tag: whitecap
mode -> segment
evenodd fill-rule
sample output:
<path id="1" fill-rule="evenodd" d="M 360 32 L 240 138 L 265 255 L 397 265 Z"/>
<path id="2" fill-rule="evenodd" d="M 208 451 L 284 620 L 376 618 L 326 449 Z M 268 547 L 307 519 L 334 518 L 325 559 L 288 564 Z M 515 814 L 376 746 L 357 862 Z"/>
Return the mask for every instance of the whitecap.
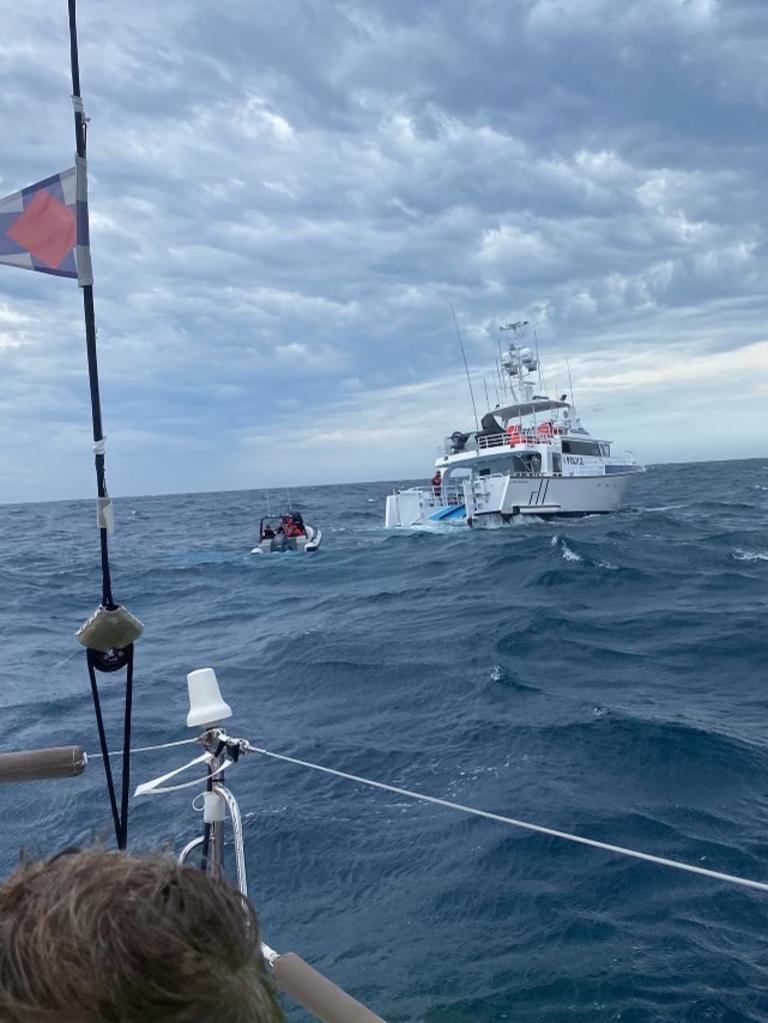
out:
<path id="1" fill-rule="evenodd" d="M 768 561 L 768 553 L 747 551 L 736 547 L 732 553 L 732 555 L 736 560 L 745 561 Z"/>
<path id="2" fill-rule="evenodd" d="M 551 539 L 550 544 L 553 548 L 559 546 L 561 551 L 561 555 L 565 560 L 572 561 L 581 561 L 583 560 L 581 556 L 569 548 L 565 540 L 559 534 L 555 534 Z"/>
<path id="3" fill-rule="evenodd" d="M 561 540 L 561 554 L 564 560 L 571 561 L 583 561 L 582 557 L 576 552 L 569 548 L 565 540 Z"/>

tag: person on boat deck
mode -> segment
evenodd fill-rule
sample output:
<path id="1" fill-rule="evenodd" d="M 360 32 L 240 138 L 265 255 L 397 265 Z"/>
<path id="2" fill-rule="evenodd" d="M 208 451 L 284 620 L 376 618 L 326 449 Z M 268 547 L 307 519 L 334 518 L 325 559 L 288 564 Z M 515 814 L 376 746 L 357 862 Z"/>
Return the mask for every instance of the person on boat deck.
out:
<path id="1" fill-rule="evenodd" d="M 274 537 L 271 540 L 270 547 L 270 551 L 284 551 L 286 548 L 286 536 L 282 520 L 276 529 Z"/>
<path id="2" fill-rule="evenodd" d="M 283 517 L 283 524 L 286 537 L 291 538 L 295 538 L 304 535 L 303 521 L 298 513 L 293 513 Z M 300 520 L 297 522 L 297 515 Z"/>
<path id="3" fill-rule="evenodd" d="M 264 526 L 261 539 L 263 540 L 272 539 L 275 537 L 275 532 L 271 524 L 268 521 Z"/>
<path id="4" fill-rule="evenodd" d="M 283 1023 L 262 954 L 259 925 L 252 904 L 234 888 L 166 855 L 114 852 L 98 849 L 68 850 L 47 861 L 26 861 L 0 888 L 0 1021 L 18 1023 Z"/>
<path id="5" fill-rule="evenodd" d="M 439 497 L 440 493 L 442 484 L 442 478 L 441 471 L 438 469 L 435 473 L 430 482 L 434 495 Z"/>

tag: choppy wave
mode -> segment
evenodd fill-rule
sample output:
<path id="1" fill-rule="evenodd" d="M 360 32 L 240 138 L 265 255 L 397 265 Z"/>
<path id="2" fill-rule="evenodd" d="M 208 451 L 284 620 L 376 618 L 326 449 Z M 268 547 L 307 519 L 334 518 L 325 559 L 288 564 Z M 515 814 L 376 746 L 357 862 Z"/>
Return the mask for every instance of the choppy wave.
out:
<path id="1" fill-rule="evenodd" d="M 382 528 L 387 483 L 293 490 L 292 499 L 326 535 L 316 556 L 250 557 L 263 494 L 249 492 L 117 500 L 118 531 L 113 542 L 115 592 L 147 625 L 137 652 L 136 742 L 144 744 L 185 736 L 185 671 L 213 663 L 235 712 L 231 727 L 264 745 L 388 782 L 726 871 L 768 880 L 768 792 L 766 580 L 768 533 L 765 463 L 759 462 L 657 467 L 637 482 L 629 508 L 614 516 L 562 522 L 533 521 L 492 532 L 445 526 L 392 532 Z M 468 819 L 281 765 L 246 760 L 229 778 L 246 814 L 251 889 L 271 945 L 299 951 L 391 1020 L 440 1023 L 555 1020 L 766 1021 L 764 949 L 768 902 L 761 896 Z M 71 634 L 98 602 L 98 564 L 90 501 L 0 509 L 0 610 L 5 632 L 0 654 L 5 745 L 77 742 L 96 748 L 84 663 Z M 7 873 L 22 846 L 43 852 L 108 833 L 108 810 L 97 765 L 76 781 L 6 789 L 0 863 Z M 200 824 L 185 795 L 134 806 L 132 833 L 139 842 L 183 842 Z M 171 753 L 136 758 L 134 774 L 138 782 L 182 762 Z M 111 677 L 104 687 L 108 727 L 115 732 L 120 688 Z"/>
<path id="2" fill-rule="evenodd" d="M 768 552 L 752 551 L 736 548 L 733 552 L 733 556 L 736 560 L 745 561 L 768 561 Z"/>
<path id="3" fill-rule="evenodd" d="M 551 546 L 559 548 L 563 560 L 579 562 L 583 560 L 581 556 L 569 547 L 565 539 L 564 539 L 558 535 L 552 536 Z"/>

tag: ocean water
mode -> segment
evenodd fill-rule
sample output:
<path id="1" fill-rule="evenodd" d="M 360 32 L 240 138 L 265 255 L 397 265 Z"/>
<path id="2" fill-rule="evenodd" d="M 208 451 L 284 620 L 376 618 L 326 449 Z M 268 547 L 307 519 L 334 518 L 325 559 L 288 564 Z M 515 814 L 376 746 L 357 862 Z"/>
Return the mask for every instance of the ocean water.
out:
<path id="1" fill-rule="evenodd" d="M 264 499 L 259 491 L 119 499 L 113 550 L 114 594 L 147 624 L 136 652 L 135 744 L 142 745 L 186 737 L 186 671 L 212 664 L 235 713 L 230 730 L 271 749 L 455 801 L 768 882 L 768 460 L 655 467 L 637 483 L 626 510 L 611 517 L 525 524 L 498 532 L 443 529 L 388 532 L 382 527 L 385 482 L 294 490 L 292 499 L 325 534 L 319 553 L 259 559 L 248 554 Z M 516 830 L 253 756 L 228 775 L 246 817 L 249 882 L 270 945 L 300 954 L 392 1022 L 768 1021 L 768 895 Z M 83 655 L 71 634 L 99 600 L 93 501 L 0 507 L 0 693 L 3 749 L 74 742 L 98 749 Z M 22 848 L 37 854 L 111 835 L 100 762 L 93 762 L 80 779 L 3 787 L 0 874 L 8 875 Z M 200 828 L 189 791 L 132 802 L 131 844 L 180 846 Z M 135 783 L 182 764 L 193 752 L 183 748 L 134 756 Z M 101 676 L 105 713 L 117 745 L 121 690 L 115 676 Z"/>

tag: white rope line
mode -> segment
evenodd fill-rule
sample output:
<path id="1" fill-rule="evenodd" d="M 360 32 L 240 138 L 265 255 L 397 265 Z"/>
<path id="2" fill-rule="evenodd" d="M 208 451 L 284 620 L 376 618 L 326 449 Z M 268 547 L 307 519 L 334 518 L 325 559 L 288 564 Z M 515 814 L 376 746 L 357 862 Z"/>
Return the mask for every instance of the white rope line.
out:
<path id="1" fill-rule="evenodd" d="M 166 749 L 186 745 L 198 742 L 198 737 L 155 745 L 133 748 L 129 751 L 131 754 Z M 88 760 L 93 759 L 99 759 L 103 758 L 103 754 L 99 753 L 86 753 Z M 122 751 L 109 751 L 108 756 L 117 758 L 123 756 Z"/>
<path id="2" fill-rule="evenodd" d="M 47 670 L 52 673 L 59 669 L 64 664 L 76 656 L 83 653 L 83 647 L 78 646 L 65 655 Z"/>
<path id="3" fill-rule="evenodd" d="M 249 743 L 246 748 L 251 752 L 310 769 L 409 798 L 538 833 L 625 856 L 761 891 L 768 892 L 768 883 L 761 882 L 689 864 L 545 827 L 511 817 L 482 810 L 466 805 L 376 781 L 254 746 Z"/>
<path id="4" fill-rule="evenodd" d="M 377 781 L 255 746 L 248 742 L 244 747 L 250 752 L 309 769 L 408 798 L 537 833 L 632 858 L 768 893 L 768 883 L 758 881 L 701 867 L 550 828 L 504 815 L 483 810 L 463 804 Z M 171 748 L 198 742 L 198 737 L 155 745 L 132 748 L 131 753 L 146 752 Z M 88 759 L 101 758 L 102 754 L 87 754 Z M 109 756 L 123 756 L 118 751 Z"/>

